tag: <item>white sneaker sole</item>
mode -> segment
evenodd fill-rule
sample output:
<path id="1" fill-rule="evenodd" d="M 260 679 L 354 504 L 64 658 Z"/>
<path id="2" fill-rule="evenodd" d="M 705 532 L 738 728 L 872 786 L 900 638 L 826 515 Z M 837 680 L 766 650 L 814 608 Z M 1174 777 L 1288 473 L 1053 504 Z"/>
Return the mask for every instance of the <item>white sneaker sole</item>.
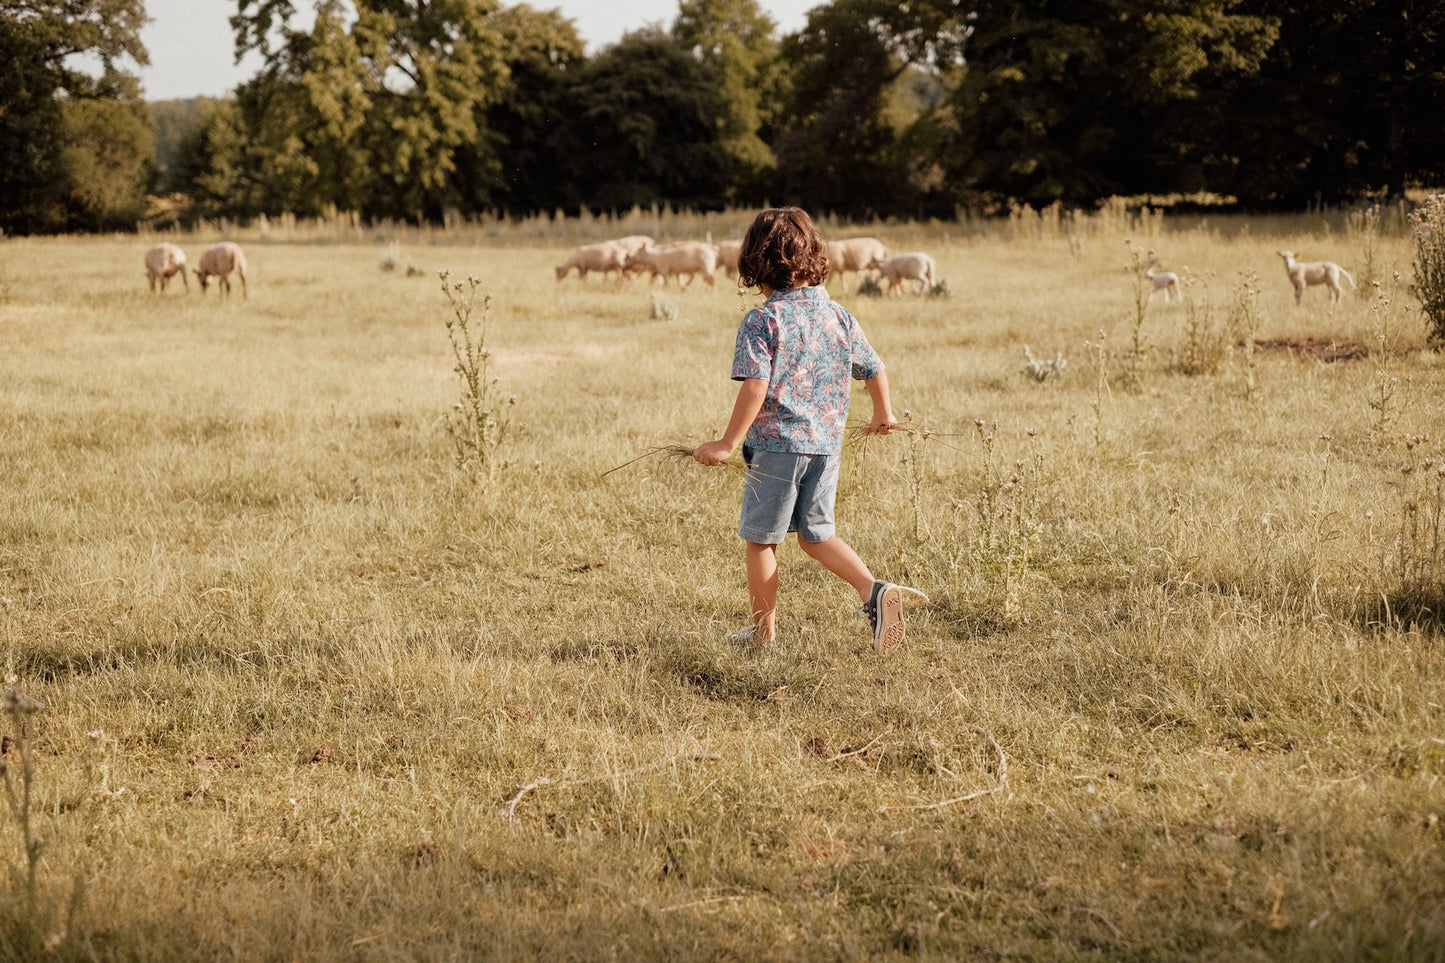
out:
<path id="1" fill-rule="evenodd" d="M 902 644 L 907 633 L 902 611 L 902 592 L 909 592 L 921 598 L 926 602 L 930 600 L 926 594 L 914 588 L 889 583 L 878 601 L 880 628 L 875 639 L 875 652 L 882 657 L 888 656 Z"/>
<path id="2" fill-rule="evenodd" d="M 881 594 L 877 602 L 879 627 L 875 640 L 875 651 L 880 656 L 887 656 L 901 645 L 907 632 L 902 613 L 902 594 L 898 586 L 890 584 Z"/>

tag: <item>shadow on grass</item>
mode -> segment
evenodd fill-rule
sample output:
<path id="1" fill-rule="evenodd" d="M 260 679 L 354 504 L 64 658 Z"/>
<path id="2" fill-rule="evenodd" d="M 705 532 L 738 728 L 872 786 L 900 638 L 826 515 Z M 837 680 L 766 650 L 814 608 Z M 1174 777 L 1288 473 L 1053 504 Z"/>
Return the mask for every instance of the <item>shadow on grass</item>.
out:
<path id="1" fill-rule="evenodd" d="M 796 664 L 777 652 L 764 651 L 753 655 L 703 648 L 682 644 L 659 650 L 656 665 L 660 672 L 676 676 L 684 685 L 711 700 L 727 702 L 762 701 L 781 687 L 798 685 L 803 676 Z"/>
<path id="2" fill-rule="evenodd" d="M 976 600 L 940 593 L 934 595 L 927 609 L 929 626 L 946 637 L 961 640 L 973 640 L 1010 635 L 1016 628 L 1000 617 L 996 606 L 989 601 Z"/>
<path id="3" fill-rule="evenodd" d="M 1362 607 L 1358 617 L 1363 626 L 1368 629 L 1388 627 L 1406 631 L 1415 631 L 1432 636 L 1445 636 L 1445 583 L 1432 585 L 1423 585 L 1382 595 Z"/>
<path id="4" fill-rule="evenodd" d="M 133 646 L 122 649 L 112 648 L 84 651 L 44 645 L 36 645 L 17 649 L 14 656 L 14 670 L 21 678 L 47 683 L 54 683 L 116 670 L 135 661 L 139 653 Z"/>

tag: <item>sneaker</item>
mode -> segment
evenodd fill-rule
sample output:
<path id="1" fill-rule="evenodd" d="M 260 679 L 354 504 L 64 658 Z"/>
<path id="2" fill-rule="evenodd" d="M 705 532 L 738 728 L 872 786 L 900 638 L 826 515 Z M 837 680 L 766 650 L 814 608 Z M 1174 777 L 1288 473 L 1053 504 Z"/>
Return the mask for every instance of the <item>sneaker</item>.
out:
<path id="1" fill-rule="evenodd" d="M 901 644 L 906 632 L 902 609 L 902 592 L 910 592 L 928 601 L 928 596 L 916 589 L 879 580 L 873 583 L 869 599 L 859 610 L 859 614 L 868 620 L 873 630 L 875 652 L 881 656 L 887 656 Z"/>
<path id="2" fill-rule="evenodd" d="M 774 642 L 761 635 L 758 625 L 750 624 L 729 635 L 726 640 L 732 644 L 748 651 L 755 651 L 772 647 Z"/>

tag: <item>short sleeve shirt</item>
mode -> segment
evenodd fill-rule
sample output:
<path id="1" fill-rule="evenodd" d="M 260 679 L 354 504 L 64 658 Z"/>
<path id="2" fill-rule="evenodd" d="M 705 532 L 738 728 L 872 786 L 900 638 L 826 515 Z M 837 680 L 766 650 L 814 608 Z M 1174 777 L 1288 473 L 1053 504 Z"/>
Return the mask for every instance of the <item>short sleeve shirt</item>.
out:
<path id="1" fill-rule="evenodd" d="M 847 310 L 830 299 L 824 286 L 811 286 L 775 291 L 764 304 L 749 312 L 739 327 L 731 376 L 734 380 L 757 379 L 769 382 L 763 405 L 744 442 L 756 450 L 812 454 L 832 454 L 841 451 L 849 403 L 850 379 L 867 380 L 879 375 L 884 366 L 857 322 Z"/>

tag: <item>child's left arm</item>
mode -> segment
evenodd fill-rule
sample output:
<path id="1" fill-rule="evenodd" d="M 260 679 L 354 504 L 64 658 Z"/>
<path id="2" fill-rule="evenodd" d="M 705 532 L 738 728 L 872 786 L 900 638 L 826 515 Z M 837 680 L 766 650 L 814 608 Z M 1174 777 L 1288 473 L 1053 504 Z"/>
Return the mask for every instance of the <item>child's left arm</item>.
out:
<path id="1" fill-rule="evenodd" d="M 864 381 L 872 404 L 872 417 L 868 429 L 871 434 L 888 434 L 895 422 L 892 412 L 888 383 L 885 370 L 880 369 L 877 375 Z"/>

